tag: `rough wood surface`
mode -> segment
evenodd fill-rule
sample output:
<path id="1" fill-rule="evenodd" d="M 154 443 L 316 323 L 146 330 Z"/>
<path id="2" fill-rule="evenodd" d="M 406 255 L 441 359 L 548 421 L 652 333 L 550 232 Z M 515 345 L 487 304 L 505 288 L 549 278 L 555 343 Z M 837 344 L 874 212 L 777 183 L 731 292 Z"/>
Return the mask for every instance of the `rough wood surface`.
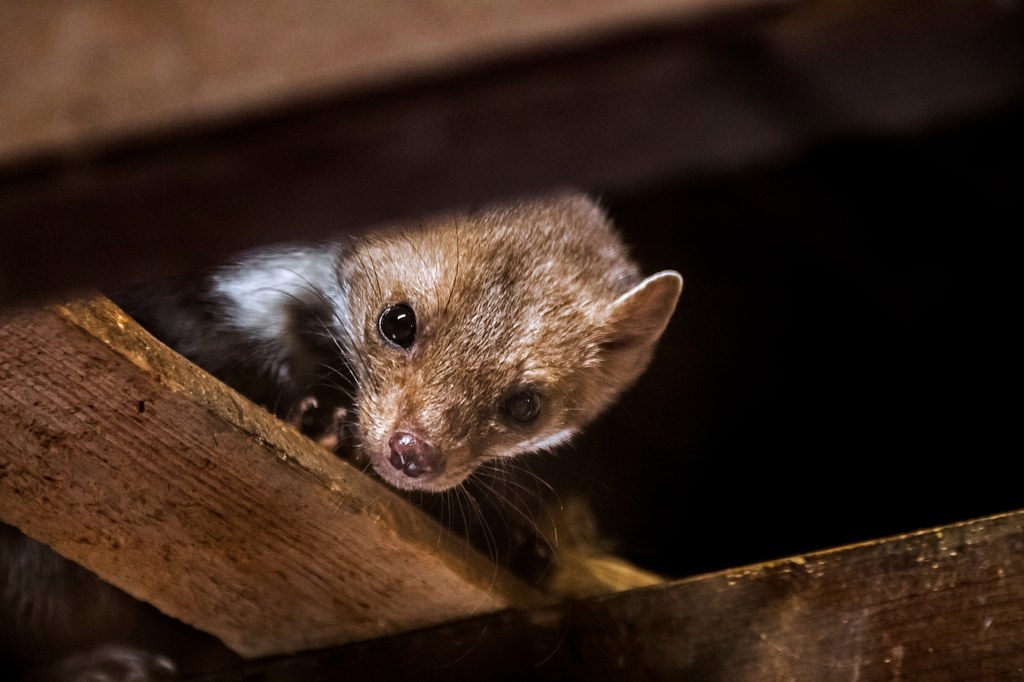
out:
<path id="1" fill-rule="evenodd" d="M 133 595 L 220 639 L 246 656 L 295 651 L 384 635 L 532 601 L 534 593 L 496 568 L 392 492 L 331 455 L 156 342 L 104 298 L 45 310 L 17 311 L 0 323 L 0 517 Z"/>
<path id="2" fill-rule="evenodd" d="M 597 599 L 523 612 L 507 612 L 400 636 L 253 665 L 202 679 L 212 682 L 283 682 L 326 679 L 410 680 L 439 675 L 445 679 L 806 680 L 910 680 L 947 681 L 1017 679 L 1024 673 L 1024 512 L 1016 512 L 869 543 L 757 565 Z"/>
<path id="3" fill-rule="evenodd" d="M 23 152 L 0 168 L 0 303 L 85 285 L 101 287 L 205 262 L 261 241 L 316 236 L 469 203 L 546 190 L 567 183 L 613 189 L 792 153 L 824 137 L 861 133 L 902 133 L 996 109 L 1024 96 L 1024 9 L 1018 3 L 983 0 L 917 0 L 701 2 L 685 0 L 457 3 L 436 0 L 407 15 L 408 3 L 317 3 L 253 3 L 203 3 L 53 2 L 0 3 L 0 65 L 16 65 L 0 72 L 0 123 L 0 139 L 16 140 Z M 349 12 L 366 14 L 352 23 L 359 60 L 333 50 L 332 30 L 342 37 Z M 118 21 L 122 12 L 141 13 L 135 21 Z M 139 137 L 139 129 L 155 127 L 161 132 Z"/>

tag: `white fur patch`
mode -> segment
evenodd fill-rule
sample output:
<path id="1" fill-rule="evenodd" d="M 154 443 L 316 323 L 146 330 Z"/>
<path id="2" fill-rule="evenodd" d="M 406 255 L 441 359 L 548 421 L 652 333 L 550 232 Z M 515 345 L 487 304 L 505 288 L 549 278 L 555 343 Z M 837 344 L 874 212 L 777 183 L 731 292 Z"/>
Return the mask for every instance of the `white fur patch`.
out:
<path id="1" fill-rule="evenodd" d="M 568 441 L 574 433 L 574 429 L 570 428 L 566 428 L 553 434 L 526 441 L 520 444 L 521 448 L 521 452 L 527 452 L 551 449 Z"/>
<path id="2" fill-rule="evenodd" d="M 285 312 L 287 304 L 297 301 L 312 303 L 321 295 L 337 300 L 340 294 L 334 268 L 335 250 L 328 245 L 278 247 L 250 252 L 236 263 L 223 269 L 214 276 L 213 291 L 231 302 L 226 311 L 229 323 L 256 339 L 271 342 L 281 338 L 286 332 L 288 317 Z"/>

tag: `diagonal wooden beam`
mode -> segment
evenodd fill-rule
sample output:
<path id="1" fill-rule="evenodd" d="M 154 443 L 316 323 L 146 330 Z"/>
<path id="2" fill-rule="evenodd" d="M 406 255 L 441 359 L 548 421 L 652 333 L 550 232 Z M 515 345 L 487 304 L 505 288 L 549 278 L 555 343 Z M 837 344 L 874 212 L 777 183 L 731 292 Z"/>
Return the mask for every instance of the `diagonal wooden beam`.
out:
<path id="1" fill-rule="evenodd" d="M 358 679 L 369 674 L 381 681 L 421 679 L 438 674 L 449 680 L 511 679 L 796 680 L 921 680 L 1014 679 L 1024 666 L 1024 512 L 1014 512 L 823 552 L 794 557 L 574 603 L 495 614 L 399 636 L 265 662 L 201 678 L 206 682 L 303 682 L 310 679 Z"/>
<path id="2" fill-rule="evenodd" d="M 53 308 L 14 311 L 0 323 L 0 518 L 140 599 L 220 639 L 240 654 L 251 656 L 294 651 L 380 636 L 503 608 L 536 603 L 536 593 L 498 569 L 389 490 L 327 452 L 158 343 L 106 299 L 94 299 Z"/>

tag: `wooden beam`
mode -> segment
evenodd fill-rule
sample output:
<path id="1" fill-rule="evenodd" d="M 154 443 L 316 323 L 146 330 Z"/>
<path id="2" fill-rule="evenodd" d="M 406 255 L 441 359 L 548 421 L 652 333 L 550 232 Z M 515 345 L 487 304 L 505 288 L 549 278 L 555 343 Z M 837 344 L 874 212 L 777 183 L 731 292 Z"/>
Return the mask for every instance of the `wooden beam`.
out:
<path id="1" fill-rule="evenodd" d="M 834 550 L 785 559 L 591 600 L 521 612 L 511 611 L 390 638 L 250 665 L 201 679 L 207 682 L 296 682 L 312 679 L 357 679 L 371 673 L 376 681 L 422 679 L 438 674 L 449 680 L 514 679 L 819 680 L 929 680 L 1010 679 L 1024 668 L 1024 512 L 1017 512 Z"/>
<path id="2" fill-rule="evenodd" d="M 86 285 L 105 286 L 206 262 L 256 242 L 313 236 L 563 184 L 617 188 L 796 152 L 822 137 L 858 133 L 901 133 L 997 109 L 1024 97 L 1024 7 L 980 0 L 759 1 L 714 3 L 683 0 L 557 3 L 566 13 L 532 0 L 491 4 L 479 16 L 452 2 L 436 0 L 425 14 L 402 14 L 412 4 L 356 3 L 367 16 L 351 24 L 359 40 L 343 31 L 350 10 L 314 11 L 327 5 L 308 0 L 285 31 L 279 3 L 248 4 L 236 13 L 183 2 L 142 10 L 138 3 L 4 3 L 1 64 L 23 64 L 0 71 L 4 102 L 17 148 L 0 171 L 0 303 Z M 332 41 L 332 31 L 360 57 L 346 67 L 347 48 L 311 50 L 309 46 Z M 80 54 L 59 40 L 81 40 L 83 59 L 60 60 L 56 55 Z M 205 57 L 189 55 L 192 44 L 211 50 Z M 384 36 L 369 47 L 364 30 Z M 38 36 L 58 36 L 52 51 Z M 236 84 L 252 75 L 251 90 Z M 140 11 L 145 19 L 118 21 Z M 126 69 L 132 86 L 119 85 Z M 49 68 L 65 74 L 54 83 Z M 165 10 L 182 21 L 165 22 Z"/>
<path id="3" fill-rule="evenodd" d="M 534 601 L 537 596 L 390 491 L 233 392 L 156 341 L 104 298 L 49 309 L 16 311 L 0 323 L 0 518 L 140 599 L 218 638 L 245 656 L 295 651 L 384 635 Z"/>
<path id="4" fill-rule="evenodd" d="M 336 2 L 332 0 L 222 0 L 216 3 L 168 0 L 157 5 L 120 0 L 79 0 L 73 4 L 52 0 L 0 4 L 0 133 L 0 164 L 47 150 L 89 147 L 171 126 L 194 125 L 245 114 L 274 103 L 341 94 L 438 73 L 464 70 L 472 64 L 590 43 L 652 25 L 690 21 L 741 7 L 787 4 L 794 0 L 602 0 L 516 0 L 470 4 L 448 0 L 390 0 L 372 3 Z"/>

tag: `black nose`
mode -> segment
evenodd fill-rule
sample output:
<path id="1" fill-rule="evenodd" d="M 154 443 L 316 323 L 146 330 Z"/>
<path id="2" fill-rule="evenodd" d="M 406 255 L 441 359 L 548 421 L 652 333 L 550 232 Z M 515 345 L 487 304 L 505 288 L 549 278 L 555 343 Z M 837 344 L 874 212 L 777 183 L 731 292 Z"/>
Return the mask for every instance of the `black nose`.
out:
<path id="1" fill-rule="evenodd" d="M 410 478 L 417 478 L 425 474 L 437 474 L 443 467 L 443 458 L 440 451 L 429 443 L 408 432 L 396 432 L 389 438 L 389 445 L 391 453 L 389 461 L 395 469 L 401 471 Z"/>

